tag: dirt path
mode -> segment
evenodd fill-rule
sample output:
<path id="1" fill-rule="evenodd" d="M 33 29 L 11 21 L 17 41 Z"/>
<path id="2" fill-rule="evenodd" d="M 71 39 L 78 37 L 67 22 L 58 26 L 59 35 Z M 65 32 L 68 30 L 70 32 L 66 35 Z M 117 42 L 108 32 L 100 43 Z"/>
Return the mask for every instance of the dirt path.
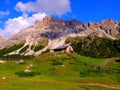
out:
<path id="1" fill-rule="evenodd" d="M 23 78 L 25 79 L 20 78 L 23 80 L 37 81 L 40 82 L 52 83 L 65 84 L 75 84 L 79 86 L 98 86 L 106 88 L 113 89 L 120 90 L 120 86 L 110 85 L 103 84 L 97 83 L 91 83 L 93 82 L 89 83 L 79 83 L 71 82 L 67 82 L 55 80 L 48 80 L 36 79 L 38 80 L 34 79 Z"/>
<path id="2" fill-rule="evenodd" d="M 114 58 L 116 57 L 114 57 L 112 58 L 106 59 L 104 62 L 99 65 L 99 68 L 102 68 L 103 67 L 110 62 L 110 61 L 119 59 L 119 57 Z"/>
<path id="3" fill-rule="evenodd" d="M 108 88 L 113 89 L 120 90 L 120 86 L 116 86 L 108 85 L 97 83 L 77 83 L 77 85 L 82 86 L 87 86 L 85 85 L 90 86 L 98 86 Z"/>
<path id="4" fill-rule="evenodd" d="M 100 67 L 98 68 L 101 68 L 105 66 L 110 60 L 111 62 L 111 59 L 108 59 L 106 60 L 98 66 Z"/>

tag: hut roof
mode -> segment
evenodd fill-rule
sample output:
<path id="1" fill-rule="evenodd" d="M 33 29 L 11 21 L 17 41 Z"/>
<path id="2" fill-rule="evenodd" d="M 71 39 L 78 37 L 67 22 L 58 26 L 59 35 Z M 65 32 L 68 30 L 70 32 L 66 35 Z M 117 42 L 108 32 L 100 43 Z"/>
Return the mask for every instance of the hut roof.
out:
<path id="1" fill-rule="evenodd" d="M 56 47 L 57 48 L 51 49 L 54 50 L 61 50 L 65 49 L 69 46 L 71 45 L 69 44 L 64 44 L 64 45 Z"/>

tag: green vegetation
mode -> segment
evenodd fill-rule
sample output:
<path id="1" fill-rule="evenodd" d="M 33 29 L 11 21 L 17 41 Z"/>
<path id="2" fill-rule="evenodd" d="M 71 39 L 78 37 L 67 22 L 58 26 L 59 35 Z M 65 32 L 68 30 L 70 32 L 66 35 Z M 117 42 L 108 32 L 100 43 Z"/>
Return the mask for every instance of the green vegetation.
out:
<path id="1" fill-rule="evenodd" d="M 40 40 L 37 45 L 34 49 L 35 53 L 36 52 L 42 49 L 46 46 L 48 45 L 48 39 L 44 38 L 45 39 Z"/>
<path id="2" fill-rule="evenodd" d="M 20 48 L 24 45 L 23 41 L 22 43 L 19 43 L 12 46 L 9 46 L 0 50 L 0 57 L 1 57 L 6 54 L 16 50 Z"/>
<path id="3" fill-rule="evenodd" d="M 0 50 L 0 55 L 1 59 L 5 59 L 6 63 L 0 63 L 0 90 L 19 90 L 23 89 L 28 90 L 76 90 L 111 90 L 120 89 L 120 62 L 120 58 L 115 58 L 116 55 L 117 57 L 120 53 L 120 40 L 116 40 L 114 41 L 110 39 L 97 37 L 93 37 L 89 37 L 85 38 L 75 37 L 73 38 L 69 37 L 66 41 L 66 43 L 71 43 L 74 49 L 78 54 L 75 53 L 71 54 L 64 54 L 59 52 L 55 53 L 49 53 L 49 48 L 47 51 L 43 52 L 40 56 L 36 57 L 32 56 L 25 56 L 17 54 L 16 55 L 12 55 L 2 56 L 7 53 L 16 50 L 23 46 L 23 44 L 17 44 L 13 46 L 10 46 L 6 48 Z M 36 47 L 33 46 L 30 48 L 35 50 L 33 51 L 37 51 L 43 48 L 48 44 L 48 39 L 44 39 L 40 41 L 39 42 Z M 25 64 L 17 64 L 16 61 L 21 59 L 25 60 Z M 27 46 L 21 50 L 20 53 L 24 52 L 27 50 L 28 46 Z M 28 69 L 28 65 L 29 66 L 32 65 L 32 68 L 29 68 L 30 72 L 25 72 L 26 68 Z M 97 59 L 99 58 L 104 58 L 102 59 Z M 95 57 L 93 58 L 90 57 Z M 108 57 L 113 57 L 111 58 Z"/>
<path id="4" fill-rule="evenodd" d="M 25 47 L 21 49 L 19 53 L 23 53 L 23 52 L 27 51 L 27 50 L 29 47 L 29 45 L 25 46 Z"/>
<path id="5" fill-rule="evenodd" d="M 54 62 L 50 63 L 53 65 L 62 65 L 63 64 L 62 61 L 56 59 L 52 61 Z"/>
<path id="6" fill-rule="evenodd" d="M 31 50 L 33 50 L 34 46 L 33 44 L 31 47 Z"/>
<path id="7" fill-rule="evenodd" d="M 0 90 L 19 90 L 23 89 L 28 90 L 72 90 L 116 90 L 117 87 L 115 87 L 120 85 L 120 71 L 119 66 L 120 68 L 120 63 L 119 59 L 114 58 L 106 59 L 96 59 L 88 57 L 77 55 L 79 54 L 71 54 L 53 53 L 46 53 L 42 55 L 41 55 L 38 57 L 31 60 L 25 60 L 25 64 L 16 64 L 16 60 L 8 61 L 5 63 L 0 65 Z M 30 65 L 31 63 L 33 66 L 31 69 L 32 72 L 28 73 L 25 73 L 24 71 L 26 67 Z M 102 64 L 106 62 L 107 60 L 107 63 L 102 66 L 104 67 L 100 68 L 97 68 Z M 6 77 L 6 79 L 1 79 L 4 77 Z M 93 84 L 94 85 L 89 85 L 89 84 Z M 114 87 L 116 88 L 111 88 Z"/>
<path id="8" fill-rule="evenodd" d="M 9 55 L 1 57 L 2 59 L 13 60 L 18 59 L 16 60 L 23 59 L 31 59 L 35 57 L 32 55 L 26 55 L 26 56 L 18 54 L 13 54 L 15 55 Z"/>
<path id="9" fill-rule="evenodd" d="M 120 39 L 120 34 L 119 32 L 116 36 L 117 39 Z"/>
<path id="10" fill-rule="evenodd" d="M 93 66 L 99 66 L 103 61 L 104 63 L 105 59 L 97 59 L 88 57 L 82 56 L 76 54 L 74 55 L 70 55 L 71 57 L 80 62 L 91 65 L 91 66 L 95 65 Z"/>
<path id="11" fill-rule="evenodd" d="M 115 44 L 114 44 L 120 54 L 120 38 L 119 40 L 115 40 Z"/>
<path id="12" fill-rule="evenodd" d="M 43 46 L 40 44 L 36 46 L 34 50 L 36 52 L 44 48 L 44 46 Z"/>
<path id="13" fill-rule="evenodd" d="M 76 52 L 79 54 L 86 56 L 92 57 L 95 58 L 106 58 L 115 57 L 119 55 L 120 54 L 119 52 L 120 50 L 118 49 L 120 45 L 120 40 L 118 40 L 114 41 L 114 40 L 106 38 L 103 37 L 103 38 L 95 36 L 93 37 L 82 38 L 77 36 L 78 37 L 71 38 L 73 37 L 69 37 L 66 41 L 66 43 L 72 43 L 70 44 L 74 47 L 73 48 L 75 51 Z"/>

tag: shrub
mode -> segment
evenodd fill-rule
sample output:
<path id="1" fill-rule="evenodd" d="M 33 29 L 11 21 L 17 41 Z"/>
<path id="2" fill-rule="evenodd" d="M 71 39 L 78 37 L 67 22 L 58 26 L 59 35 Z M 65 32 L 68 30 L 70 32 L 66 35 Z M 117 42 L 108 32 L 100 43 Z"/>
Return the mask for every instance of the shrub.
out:
<path id="1" fill-rule="evenodd" d="M 40 45 L 39 45 L 35 47 L 34 50 L 36 52 L 44 48 L 44 46 Z"/>
<path id="2" fill-rule="evenodd" d="M 62 61 L 56 60 L 52 60 L 54 61 L 50 64 L 55 65 L 62 65 L 63 64 Z"/>

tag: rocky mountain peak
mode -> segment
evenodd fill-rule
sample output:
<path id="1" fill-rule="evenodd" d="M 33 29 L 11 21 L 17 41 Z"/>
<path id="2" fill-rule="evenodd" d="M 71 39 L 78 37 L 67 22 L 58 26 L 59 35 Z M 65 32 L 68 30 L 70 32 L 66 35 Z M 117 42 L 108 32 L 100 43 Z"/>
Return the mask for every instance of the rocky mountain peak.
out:
<path id="1" fill-rule="evenodd" d="M 110 18 L 111 19 L 103 20 L 100 22 L 103 24 L 115 24 L 115 21 L 114 20 Z"/>
<path id="2" fill-rule="evenodd" d="M 49 22 L 53 20 L 54 18 L 51 16 L 46 16 L 43 18 L 43 22 Z"/>
<path id="3" fill-rule="evenodd" d="M 118 28 L 118 24 L 112 19 L 107 19 L 109 20 L 105 20 L 101 21 L 100 26 L 100 28 L 106 32 L 107 33 L 113 36 L 116 36 L 118 33 L 119 32 L 117 26 Z"/>
<path id="4" fill-rule="evenodd" d="M 54 28 L 62 29 L 60 28 L 64 29 L 67 28 L 76 29 L 85 27 L 85 24 L 74 19 L 73 20 L 69 20 L 67 21 L 56 18 L 54 18 L 50 16 L 47 16 L 43 18 L 43 21 L 36 21 L 34 25 L 35 29 L 39 29 L 37 28 L 41 29 L 39 28 L 47 29 L 51 28 L 52 29 L 56 29 Z"/>
<path id="5" fill-rule="evenodd" d="M 88 26 L 90 29 L 94 29 L 101 30 L 108 34 L 112 36 L 116 36 L 119 32 L 120 27 L 119 29 L 119 23 L 114 21 L 113 19 L 106 19 L 108 20 L 103 20 L 100 22 L 95 22 L 97 23 L 90 22 L 89 21 Z"/>
<path id="6" fill-rule="evenodd" d="M 31 37 L 35 38 L 33 37 L 38 38 L 44 37 L 50 39 L 57 39 L 61 37 L 65 37 L 73 35 L 74 36 L 78 35 L 81 36 L 87 36 L 91 34 L 98 35 L 96 36 L 101 36 L 101 37 L 105 35 L 106 35 L 111 38 L 111 36 L 113 37 L 119 33 L 120 31 L 120 24 L 119 22 L 115 22 L 115 21 L 111 19 L 100 21 L 102 22 L 90 22 L 87 24 L 85 24 L 79 21 L 74 19 L 70 20 L 63 20 L 56 18 L 54 18 L 50 16 L 45 16 L 47 17 L 44 17 L 42 21 L 37 20 L 33 26 L 25 28 L 18 33 L 13 36 L 10 38 L 5 42 L 1 44 L 0 43 L 0 47 L 7 46 L 9 44 L 24 40 L 27 36 L 33 36 Z"/>
<path id="7" fill-rule="evenodd" d="M 3 36 L 0 35 L 0 42 L 2 42 L 6 40 Z"/>

